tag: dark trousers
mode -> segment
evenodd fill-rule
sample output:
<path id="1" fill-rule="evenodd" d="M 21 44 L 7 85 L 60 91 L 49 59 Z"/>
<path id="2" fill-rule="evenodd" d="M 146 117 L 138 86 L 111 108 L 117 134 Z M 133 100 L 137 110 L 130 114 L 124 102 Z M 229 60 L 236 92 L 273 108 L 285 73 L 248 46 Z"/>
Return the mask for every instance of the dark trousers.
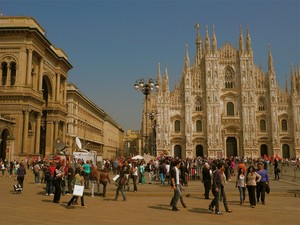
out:
<path id="1" fill-rule="evenodd" d="M 257 190 L 256 188 L 257 194 L 257 200 L 258 202 L 261 197 L 261 202 L 265 202 L 265 198 L 266 186 L 266 182 L 258 182 L 257 185 Z"/>
<path id="2" fill-rule="evenodd" d="M 217 193 L 214 189 L 214 187 L 212 191 L 212 192 L 214 196 L 214 198 L 211 202 L 210 205 L 212 208 L 215 207 L 215 212 L 218 212 L 219 210 L 219 192 L 221 191 L 220 187 L 218 192 Z"/>
<path id="3" fill-rule="evenodd" d="M 106 193 L 107 181 L 100 181 L 100 182 L 103 186 L 103 197 L 106 197 Z"/>
<path id="4" fill-rule="evenodd" d="M 132 176 L 134 189 L 133 191 L 137 191 L 137 180 L 138 176 L 133 176 L 135 175 Z"/>
<path id="5" fill-rule="evenodd" d="M 205 199 L 209 199 L 209 194 L 211 187 L 211 180 L 205 180 L 203 181 L 205 192 Z"/>
<path id="6" fill-rule="evenodd" d="M 51 177 L 47 179 L 46 182 L 46 193 L 50 195 L 51 193 L 52 195 L 53 183 L 53 178 Z"/>
<path id="7" fill-rule="evenodd" d="M 17 177 L 18 184 L 23 188 L 24 176 L 22 177 Z"/>
<path id="8" fill-rule="evenodd" d="M 255 196 L 256 186 L 248 186 L 250 185 L 247 186 L 248 192 L 250 205 L 252 206 L 256 206 L 256 201 Z"/>
<path id="9" fill-rule="evenodd" d="M 117 200 L 119 193 L 120 192 L 121 192 L 124 202 L 126 199 L 126 197 L 124 191 L 124 185 L 119 184 L 117 188 L 116 193 L 115 200 Z"/>
<path id="10" fill-rule="evenodd" d="M 53 202 L 58 203 L 60 201 L 61 193 L 61 179 L 55 179 L 53 182 L 53 183 L 55 189 Z"/>
<path id="11" fill-rule="evenodd" d="M 79 196 L 72 196 L 71 200 L 68 202 L 68 206 L 70 206 L 73 202 L 78 200 Z M 81 201 L 81 206 L 84 206 L 84 195 L 83 195 L 80 197 Z"/>

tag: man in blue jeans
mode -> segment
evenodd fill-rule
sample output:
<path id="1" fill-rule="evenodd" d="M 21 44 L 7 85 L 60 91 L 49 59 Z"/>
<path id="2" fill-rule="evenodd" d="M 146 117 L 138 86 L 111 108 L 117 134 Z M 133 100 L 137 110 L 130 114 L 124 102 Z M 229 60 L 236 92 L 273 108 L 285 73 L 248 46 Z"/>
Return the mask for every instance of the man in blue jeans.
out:
<path id="1" fill-rule="evenodd" d="M 174 195 L 172 199 L 170 204 L 172 207 L 172 211 L 176 211 L 180 210 L 177 208 L 177 203 L 181 196 L 182 195 L 180 185 L 180 171 L 179 169 L 181 165 L 181 163 L 179 160 L 175 160 L 174 165 L 170 172 L 171 180 L 171 185 L 174 191 Z"/>

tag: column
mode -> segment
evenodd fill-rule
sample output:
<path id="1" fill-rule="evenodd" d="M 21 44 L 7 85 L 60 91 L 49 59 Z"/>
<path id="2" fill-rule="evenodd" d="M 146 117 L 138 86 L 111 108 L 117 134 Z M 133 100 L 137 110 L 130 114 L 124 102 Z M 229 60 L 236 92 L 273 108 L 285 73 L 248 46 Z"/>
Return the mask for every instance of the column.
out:
<path id="1" fill-rule="evenodd" d="M 63 132 L 62 136 L 63 142 L 67 143 L 66 142 L 66 126 L 67 126 L 65 122 L 63 125 Z"/>
<path id="2" fill-rule="evenodd" d="M 11 84 L 11 70 L 9 62 L 7 65 L 7 73 L 6 86 L 10 86 Z"/>
<path id="3" fill-rule="evenodd" d="M 67 99 L 67 81 L 65 78 L 64 83 L 64 100 L 63 104 L 66 105 Z"/>
<path id="4" fill-rule="evenodd" d="M 32 64 L 32 49 L 28 49 L 27 60 L 27 75 L 26 84 L 29 85 L 31 84 L 31 80 Z"/>
<path id="5" fill-rule="evenodd" d="M 3 77 L 2 76 L 2 65 L 0 65 L 0 86 L 2 86 L 2 81 Z"/>
<path id="6" fill-rule="evenodd" d="M 40 152 L 40 137 L 41 121 L 41 113 L 38 113 L 37 116 L 36 126 L 35 139 L 35 149 L 34 153 L 37 154 L 41 153 Z"/>
<path id="7" fill-rule="evenodd" d="M 25 109 L 23 110 L 24 116 L 23 122 L 24 120 L 23 127 L 23 141 L 22 146 L 21 153 L 25 153 L 28 152 L 27 146 L 28 142 L 28 131 L 29 115 L 29 110 L 27 109 Z"/>
<path id="8" fill-rule="evenodd" d="M 58 136 L 58 127 L 59 121 L 58 120 L 54 120 L 54 140 L 56 140 Z"/>
<path id="9" fill-rule="evenodd" d="M 55 153 L 54 150 L 53 142 L 54 132 L 54 125 L 52 120 L 48 119 L 46 123 L 47 123 L 46 131 L 47 129 L 46 136 L 46 144 L 45 155 L 47 155 Z"/>
<path id="10" fill-rule="evenodd" d="M 60 99 L 60 74 L 56 74 L 56 101 L 58 101 L 59 103 Z"/>
<path id="11" fill-rule="evenodd" d="M 39 72 L 39 80 L 38 87 L 38 91 L 42 91 L 42 87 L 43 75 L 43 65 L 44 59 L 42 58 L 40 59 Z"/>

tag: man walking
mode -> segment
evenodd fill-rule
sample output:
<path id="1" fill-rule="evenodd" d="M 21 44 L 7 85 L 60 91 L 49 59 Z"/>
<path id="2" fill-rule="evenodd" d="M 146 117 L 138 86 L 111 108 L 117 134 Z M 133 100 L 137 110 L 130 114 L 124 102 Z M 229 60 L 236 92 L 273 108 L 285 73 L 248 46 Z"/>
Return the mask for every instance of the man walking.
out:
<path id="1" fill-rule="evenodd" d="M 181 163 L 179 160 L 175 160 L 174 165 L 174 167 L 172 168 L 170 173 L 171 177 L 171 185 L 174 191 L 174 195 L 172 199 L 170 204 L 172 207 L 172 211 L 176 211 L 180 210 L 177 207 L 177 203 L 181 196 L 180 183 L 180 174 L 179 169 L 181 165 Z"/>

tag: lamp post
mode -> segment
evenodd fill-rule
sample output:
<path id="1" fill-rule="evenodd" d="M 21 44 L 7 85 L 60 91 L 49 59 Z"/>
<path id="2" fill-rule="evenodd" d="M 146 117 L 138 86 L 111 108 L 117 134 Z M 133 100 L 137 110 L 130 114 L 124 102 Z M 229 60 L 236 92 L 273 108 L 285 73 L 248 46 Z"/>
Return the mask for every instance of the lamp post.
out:
<path id="1" fill-rule="evenodd" d="M 156 122 L 156 117 L 158 114 L 159 113 L 153 111 L 149 113 L 149 117 L 151 121 L 151 143 L 150 154 L 156 156 L 156 147 L 155 142 L 156 144 L 156 127 L 158 126 Z"/>
<path id="2" fill-rule="evenodd" d="M 159 89 L 159 84 L 156 82 L 154 85 L 154 80 L 151 78 L 150 78 L 146 81 L 142 78 L 135 81 L 134 87 L 136 90 L 140 90 L 145 96 L 146 106 L 145 114 L 146 124 L 146 128 L 144 148 L 144 152 L 148 153 L 148 113 L 147 115 L 148 109 L 148 95 L 155 89 L 153 88 Z"/>

